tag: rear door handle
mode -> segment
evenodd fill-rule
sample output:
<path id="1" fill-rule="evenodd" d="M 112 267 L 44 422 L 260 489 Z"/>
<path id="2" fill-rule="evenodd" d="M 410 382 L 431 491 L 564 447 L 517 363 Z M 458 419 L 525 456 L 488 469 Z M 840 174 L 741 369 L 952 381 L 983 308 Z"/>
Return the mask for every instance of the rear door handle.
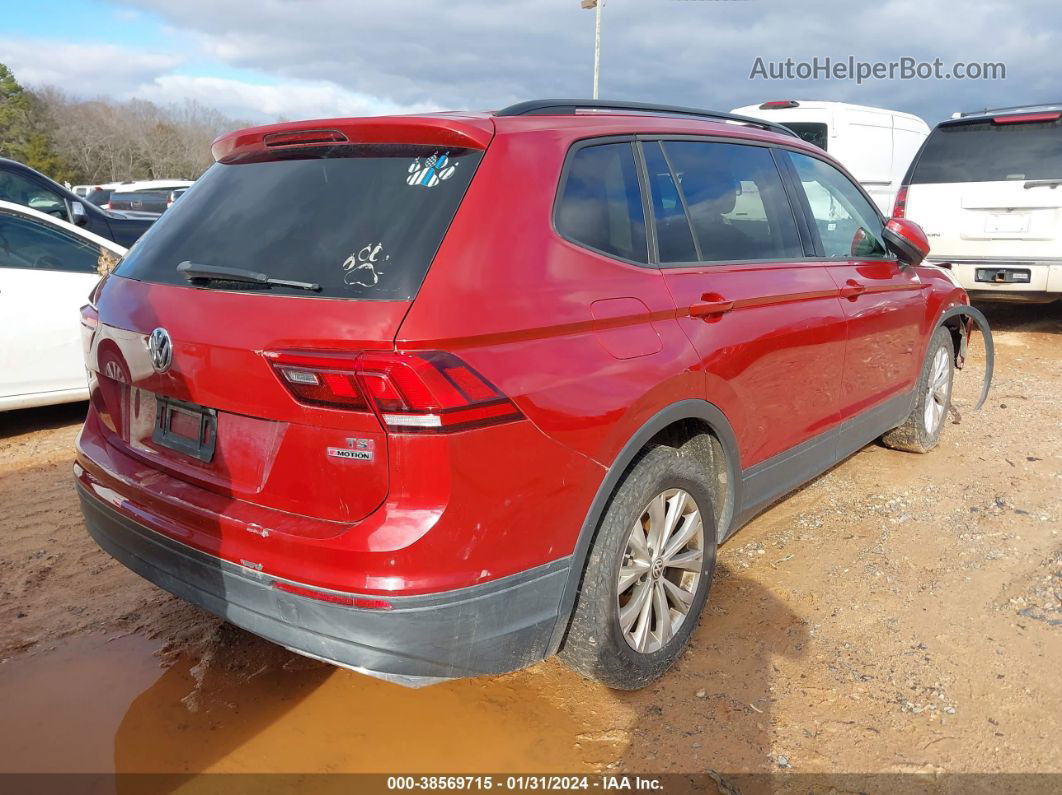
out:
<path id="1" fill-rule="evenodd" d="M 844 298 L 853 299 L 866 291 L 866 286 L 851 279 L 849 279 L 844 286 L 840 288 L 839 295 Z"/>
<path id="2" fill-rule="evenodd" d="M 722 299 L 718 294 L 708 293 L 703 295 L 701 301 L 690 306 L 689 312 L 691 317 L 705 317 L 723 314 L 733 309 L 735 302 Z"/>

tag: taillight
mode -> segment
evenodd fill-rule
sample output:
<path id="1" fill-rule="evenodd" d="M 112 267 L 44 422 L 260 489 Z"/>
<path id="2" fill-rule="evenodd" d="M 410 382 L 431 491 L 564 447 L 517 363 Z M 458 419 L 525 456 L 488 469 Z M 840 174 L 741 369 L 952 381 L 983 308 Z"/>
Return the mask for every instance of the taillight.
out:
<path id="1" fill-rule="evenodd" d="M 893 210 L 892 217 L 897 218 L 904 218 L 905 216 L 908 191 L 908 186 L 905 185 L 900 187 L 897 193 Z"/>
<path id="2" fill-rule="evenodd" d="M 96 329 L 99 323 L 99 314 L 95 306 L 91 304 L 87 304 L 82 306 L 80 311 L 81 315 L 81 324 L 89 329 Z"/>
<path id="3" fill-rule="evenodd" d="M 453 354 L 435 351 L 413 353 L 364 352 L 359 354 L 269 352 L 265 354 L 280 380 L 296 399 L 305 404 L 356 411 L 374 411 L 389 430 L 396 432 L 451 432 L 521 419 L 523 415 L 510 400 L 485 378 Z"/>
<path id="4" fill-rule="evenodd" d="M 99 314 L 95 306 L 91 303 L 81 306 L 80 313 L 81 322 L 80 333 L 80 337 L 82 345 L 82 355 L 87 360 L 88 355 L 91 350 L 93 340 L 96 334 L 99 323 Z"/>

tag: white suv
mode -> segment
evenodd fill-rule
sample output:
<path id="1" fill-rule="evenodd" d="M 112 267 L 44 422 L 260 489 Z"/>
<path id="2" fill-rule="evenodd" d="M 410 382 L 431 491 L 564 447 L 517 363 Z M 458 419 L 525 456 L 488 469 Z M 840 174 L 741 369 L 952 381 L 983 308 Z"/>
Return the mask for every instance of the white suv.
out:
<path id="1" fill-rule="evenodd" d="M 898 195 L 893 215 L 910 217 L 924 228 L 932 248 L 930 262 L 951 263 L 952 273 L 974 299 L 1046 302 L 1062 299 L 1062 104 L 1009 108 L 956 115 L 936 126 L 913 161 Z"/>

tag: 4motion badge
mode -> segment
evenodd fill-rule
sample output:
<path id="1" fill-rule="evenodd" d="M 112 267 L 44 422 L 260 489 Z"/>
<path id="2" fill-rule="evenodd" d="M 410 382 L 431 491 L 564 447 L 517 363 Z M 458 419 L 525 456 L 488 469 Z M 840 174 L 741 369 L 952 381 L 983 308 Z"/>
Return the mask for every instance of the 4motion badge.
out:
<path id="1" fill-rule="evenodd" d="M 346 441 L 346 447 L 327 447 L 327 456 L 350 460 L 371 461 L 374 459 L 374 440 L 370 439 L 364 439 L 348 438 Z"/>

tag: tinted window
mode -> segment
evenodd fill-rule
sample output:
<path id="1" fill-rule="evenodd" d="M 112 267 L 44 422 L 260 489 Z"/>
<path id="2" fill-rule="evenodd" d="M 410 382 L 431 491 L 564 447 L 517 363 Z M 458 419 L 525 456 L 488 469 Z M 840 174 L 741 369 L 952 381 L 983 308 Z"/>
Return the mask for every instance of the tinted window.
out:
<path id="1" fill-rule="evenodd" d="M 133 192 L 113 192 L 109 198 L 110 209 L 162 212 L 166 207 L 169 196 L 168 192 L 150 191 L 137 191 Z"/>
<path id="2" fill-rule="evenodd" d="M 680 185 L 704 261 L 760 260 L 803 257 L 794 218 L 770 150 L 764 147 L 709 142 L 669 141 L 663 144 Z"/>
<path id="3" fill-rule="evenodd" d="M 1053 122 L 997 124 L 991 122 L 962 124 L 937 127 L 927 139 L 914 167 L 911 183 L 948 183 L 1062 178 L 1062 120 Z"/>
<path id="4" fill-rule="evenodd" d="M 129 278 L 172 284 L 189 284 L 175 269 L 182 261 L 252 270 L 273 278 L 321 284 L 321 292 L 313 293 L 287 287 L 273 287 L 272 293 L 359 299 L 410 300 L 416 293 L 471 180 L 482 153 L 477 150 L 441 149 L 432 146 L 361 146 L 314 147 L 285 153 L 271 152 L 271 160 L 213 165 L 184 196 L 152 226 L 122 262 L 116 273 Z M 225 281 L 215 285 L 228 289 L 250 289 L 254 287 Z"/>
<path id="5" fill-rule="evenodd" d="M 567 173 L 558 204 L 556 217 L 557 231 L 573 241 L 623 259 L 644 263 L 648 262 L 644 215 L 639 182 L 631 143 L 615 143 L 584 147 L 576 151 L 569 160 Z"/>
<path id="6" fill-rule="evenodd" d="M 0 267 L 25 268 L 44 270 L 95 273 L 103 251 L 96 245 L 41 222 L 19 216 L 0 213 Z"/>
<path id="7" fill-rule="evenodd" d="M 0 200 L 8 201 L 30 207 L 41 212 L 56 216 L 62 220 L 69 220 L 66 208 L 66 204 L 62 196 L 40 185 L 35 181 L 18 173 L 0 171 Z"/>
<path id="8" fill-rule="evenodd" d="M 842 172 L 822 160 L 790 151 L 790 156 L 807 197 L 824 250 L 825 256 L 833 258 L 870 257 L 883 257 L 887 254 L 881 239 L 883 224 L 875 208 Z"/>
<path id="9" fill-rule="evenodd" d="M 827 147 L 828 136 L 827 135 L 828 129 L 826 123 L 796 122 L 784 124 L 800 138 L 805 141 L 817 146 L 825 151 Z"/>
<path id="10" fill-rule="evenodd" d="M 655 220 L 659 261 L 664 264 L 673 263 L 694 262 L 699 260 L 689 222 L 671 172 L 658 142 L 648 142 L 643 148 L 651 191 L 653 210 Z"/>
<path id="11" fill-rule="evenodd" d="M 113 191 L 112 189 L 98 189 L 90 191 L 86 197 L 88 201 L 98 206 L 107 203 Z"/>

